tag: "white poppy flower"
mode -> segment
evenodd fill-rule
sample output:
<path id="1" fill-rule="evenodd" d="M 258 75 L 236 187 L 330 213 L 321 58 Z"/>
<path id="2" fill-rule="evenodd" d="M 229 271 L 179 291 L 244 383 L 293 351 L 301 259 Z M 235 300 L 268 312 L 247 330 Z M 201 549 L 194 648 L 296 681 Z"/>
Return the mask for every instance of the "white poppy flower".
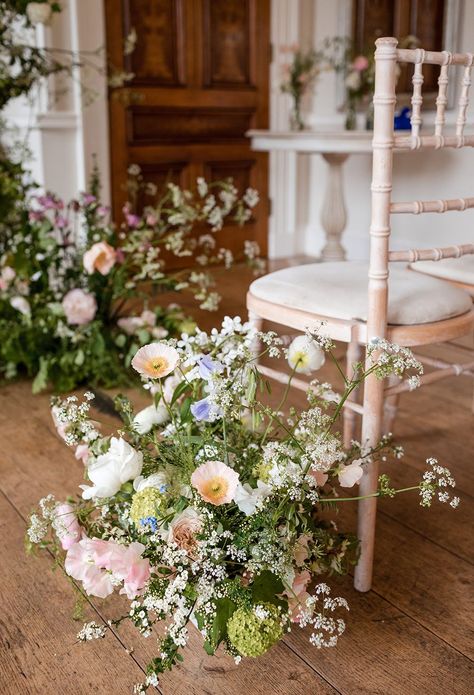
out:
<path id="1" fill-rule="evenodd" d="M 307 374 L 322 367 L 325 361 L 325 356 L 324 352 L 312 339 L 305 335 L 300 335 L 295 338 L 290 345 L 288 351 L 288 361 L 290 366 L 297 372 Z"/>

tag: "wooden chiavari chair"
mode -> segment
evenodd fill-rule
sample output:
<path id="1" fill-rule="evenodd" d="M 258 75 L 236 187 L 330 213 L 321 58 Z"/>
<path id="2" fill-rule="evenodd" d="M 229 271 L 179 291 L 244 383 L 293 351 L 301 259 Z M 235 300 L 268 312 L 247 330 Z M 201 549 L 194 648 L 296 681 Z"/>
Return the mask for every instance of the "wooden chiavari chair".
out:
<path id="1" fill-rule="evenodd" d="M 298 330 L 313 326 L 318 321 L 325 321 L 325 330 L 333 339 L 348 343 L 347 368 L 350 375 L 353 362 L 360 359 L 362 347 L 377 336 L 404 346 L 415 346 L 443 342 L 469 334 L 474 322 L 474 313 L 470 297 L 465 291 L 444 281 L 410 270 L 408 264 L 416 260 L 441 260 L 474 254 L 474 243 L 435 249 L 414 249 L 407 251 L 389 251 L 391 214 L 462 210 L 473 207 L 474 199 L 415 202 L 392 202 L 393 154 L 395 149 L 414 151 L 427 148 L 433 149 L 474 147 L 474 135 L 464 134 L 473 55 L 425 51 L 421 49 L 397 49 L 396 38 L 381 38 L 376 41 L 372 197 L 369 264 L 352 262 L 313 264 L 283 269 L 258 279 L 250 286 L 247 299 L 250 320 L 260 328 L 264 319 Z M 386 384 L 370 375 L 365 384 L 363 402 L 347 401 L 345 405 L 344 441 L 348 444 L 353 436 L 356 414 L 362 415 L 362 443 L 374 447 L 383 432 L 384 409 L 393 415 L 399 393 L 409 389 L 407 382 Z M 359 501 L 358 534 L 361 545 L 361 555 L 355 571 L 355 587 L 362 592 L 371 588 L 376 518 L 376 497 Z M 393 128 L 397 63 L 414 63 L 411 135 L 395 133 Z M 434 135 L 421 134 L 423 64 L 440 65 L 439 91 Z M 455 135 L 444 134 L 446 97 L 449 66 L 465 66 Z M 474 361 L 460 365 L 437 361 L 436 370 L 420 378 L 426 384 L 454 374 L 473 373 Z M 374 461 L 366 466 L 359 488 L 360 496 L 371 495 L 378 487 L 378 464 Z M 271 377 L 282 381 L 281 373 L 263 366 L 261 370 Z M 307 384 L 302 380 L 295 380 L 294 386 L 306 390 Z"/>

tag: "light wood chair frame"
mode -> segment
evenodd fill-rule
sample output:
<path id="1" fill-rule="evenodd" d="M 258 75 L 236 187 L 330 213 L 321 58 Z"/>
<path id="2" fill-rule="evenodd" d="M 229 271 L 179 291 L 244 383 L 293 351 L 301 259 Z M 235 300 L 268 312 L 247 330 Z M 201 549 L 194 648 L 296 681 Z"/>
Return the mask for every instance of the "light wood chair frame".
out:
<path id="1" fill-rule="evenodd" d="M 413 346 L 444 342 L 469 334 L 474 323 L 474 310 L 442 321 L 412 325 L 389 325 L 387 319 L 389 262 L 398 261 L 408 263 L 422 259 L 438 260 L 474 253 L 474 243 L 430 249 L 413 249 L 405 251 L 390 251 L 391 214 L 461 211 L 474 207 L 474 198 L 432 201 L 392 202 L 393 154 L 395 149 L 411 150 L 474 147 L 474 135 L 464 134 L 473 56 L 469 53 L 432 52 L 421 49 L 397 49 L 397 38 L 387 37 L 376 40 L 375 67 L 373 158 L 371 197 L 370 254 L 368 280 L 368 322 L 343 320 L 295 309 L 257 297 L 249 290 L 247 297 L 249 320 L 260 329 L 264 319 L 301 331 L 322 319 L 325 323 L 325 330 L 333 339 L 347 343 L 347 369 L 349 374 L 353 363 L 361 359 L 363 347 L 376 336 L 404 346 Z M 390 381 L 386 384 L 372 375 L 365 381 L 362 405 L 355 391 L 344 407 L 344 440 L 347 445 L 353 436 L 356 416 L 362 415 L 362 442 L 370 447 L 377 444 L 384 429 L 384 412 L 389 423 L 393 418 L 400 393 L 409 389 L 407 382 Z M 368 497 L 358 503 L 358 534 L 361 551 L 355 571 L 354 584 L 359 591 L 369 591 L 372 581 L 377 501 L 376 497 Z M 411 135 L 394 133 L 394 118 L 397 63 L 414 63 Z M 423 78 L 422 66 L 426 63 L 440 66 L 439 86 L 434 133 L 430 135 L 420 134 Z M 449 67 L 453 65 L 464 66 L 455 134 L 444 134 L 446 98 Z M 474 362 L 455 364 L 434 360 L 432 365 L 436 370 L 421 377 L 422 385 L 453 375 L 473 374 Z M 370 496 L 376 491 L 378 483 L 378 463 L 374 461 L 366 466 L 359 487 L 359 496 Z M 260 370 L 270 377 L 282 381 L 288 378 L 276 370 L 261 365 Z M 306 381 L 295 379 L 293 385 L 302 390 L 308 390 Z"/>

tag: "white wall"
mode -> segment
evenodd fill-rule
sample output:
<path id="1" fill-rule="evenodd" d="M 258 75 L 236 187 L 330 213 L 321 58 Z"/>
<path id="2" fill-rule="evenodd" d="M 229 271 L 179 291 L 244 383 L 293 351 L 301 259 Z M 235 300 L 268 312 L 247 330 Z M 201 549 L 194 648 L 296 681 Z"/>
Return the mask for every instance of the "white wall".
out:
<path id="1" fill-rule="evenodd" d="M 72 81 L 69 77 L 53 76 L 26 98 L 16 99 L 10 103 L 5 113 L 8 125 L 13 128 L 9 138 L 26 140 L 33 156 L 28 164 L 37 183 L 67 199 L 75 197 L 79 191 L 85 190 L 92 166 L 92 155 L 96 154 L 102 177 L 104 202 L 110 202 L 110 174 L 106 90 L 105 79 L 92 70 L 80 69 Z M 62 49 L 92 51 L 105 44 L 105 29 L 102 0 L 61 0 L 62 12 L 54 15 L 50 27 L 39 26 L 31 32 L 31 40 L 41 47 L 52 47 Z M 84 106 L 81 83 L 98 94 L 92 105 Z"/>
<path id="2" fill-rule="evenodd" d="M 462 151 L 421 152 L 396 155 L 394 175 L 394 200 L 430 199 L 473 196 L 474 186 L 474 151 L 467 148 Z M 270 246 L 276 256 L 286 255 L 287 249 L 318 256 L 324 242 L 324 233 L 319 220 L 327 166 L 319 155 L 298 155 L 296 164 L 297 178 L 295 182 L 296 196 L 292 220 L 285 228 L 283 220 L 272 219 L 271 232 L 275 241 Z M 474 210 L 463 213 L 450 213 L 442 215 L 400 216 L 393 218 L 392 249 L 465 242 L 474 240 Z M 368 234 L 370 219 L 370 197 L 371 159 L 370 155 L 354 155 L 345 163 L 344 172 L 348 221 L 343 240 L 350 259 L 366 259 L 368 252 Z M 296 11 L 295 6 L 299 8 L 300 41 L 308 43 L 308 27 L 312 28 L 313 44 L 318 45 L 324 39 L 341 33 L 341 5 L 349 0 L 309 0 L 292 0 L 288 11 Z M 343 116 L 337 109 L 338 99 L 335 74 L 325 74 L 319 81 L 309 107 L 306 119 L 311 128 L 343 127 Z M 474 52 L 474 0 L 464 0 L 457 50 Z M 273 0 L 272 8 L 284 6 L 289 0 Z M 474 125 L 474 105 L 468 114 L 468 124 Z M 449 111 L 447 121 L 455 122 L 455 111 Z M 286 185 L 281 185 L 279 192 L 271 189 L 270 195 L 281 194 Z M 278 83 L 273 81 L 272 90 L 278 90 Z M 425 124 L 429 123 L 430 115 L 425 113 Z M 287 177 L 286 188 L 291 187 Z"/>

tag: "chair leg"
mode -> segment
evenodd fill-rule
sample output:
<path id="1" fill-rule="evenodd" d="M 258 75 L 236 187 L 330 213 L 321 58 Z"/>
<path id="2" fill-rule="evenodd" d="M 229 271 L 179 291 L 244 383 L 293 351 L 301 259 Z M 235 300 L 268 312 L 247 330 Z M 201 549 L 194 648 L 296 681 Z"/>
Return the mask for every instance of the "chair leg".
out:
<path id="1" fill-rule="evenodd" d="M 345 448 L 350 448 L 351 441 L 355 439 L 357 419 L 357 414 L 348 408 L 345 408 L 343 414 L 343 443 Z M 348 344 L 346 355 L 346 377 L 351 378 L 353 374 L 353 364 L 361 361 L 362 351 L 362 346 L 358 343 L 353 341 Z M 359 402 L 360 388 L 356 388 L 350 395 L 348 399 L 354 402 Z"/>
<path id="2" fill-rule="evenodd" d="M 397 414 L 399 404 L 400 394 L 394 394 L 396 395 L 389 396 L 385 399 L 384 406 L 383 433 L 386 434 L 391 433 L 393 429 L 393 425 Z M 392 386 L 398 384 L 400 380 L 398 376 L 392 374 L 387 380 L 387 386 Z"/>
<path id="3" fill-rule="evenodd" d="M 365 592 L 370 590 L 372 581 L 377 503 L 377 497 L 369 497 L 377 491 L 378 481 L 378 461 L 373 461 L 364 465 L 364 472 L 359 487 L 359 495 L 366 498 L 359 501 L 358 512 L 358 536 L 360 544 L 360 556 L 355 570 L 354 585 L 357 590 Z M 366 379 L 364 398 L 364 410 L 362 426 L 362 446 L 374 447 L 378 442 L 382 431 L 384 382 L 371 375 Z"/>
<path id="4" fill-rule="evenodd" d="M 263 326 L 263 319 L 253 312 L 249 310 L 248 315 L 248 321 L 257 331 L 261 331 Z M 256 362 L 258 360 L 258 356 L 261 350 L 261 341 L 257 338 L 255 338 L 251 347 L 251 350 Z"/>

